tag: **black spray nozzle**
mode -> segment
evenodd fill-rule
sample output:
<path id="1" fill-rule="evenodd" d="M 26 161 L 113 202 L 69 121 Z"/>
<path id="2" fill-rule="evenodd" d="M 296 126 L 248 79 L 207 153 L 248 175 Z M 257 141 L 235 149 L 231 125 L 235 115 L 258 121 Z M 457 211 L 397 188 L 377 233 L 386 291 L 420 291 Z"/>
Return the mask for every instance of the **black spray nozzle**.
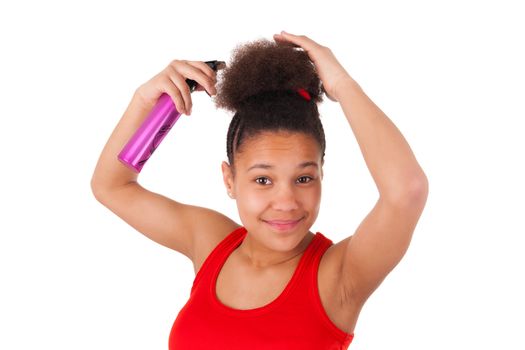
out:
<path id="1" fill-rule="evenodd" d="M 226 65 L 224 61 L 212 60 L 214 61 L 206 61 L 205 63 L 209 66 L 215 71 L 225 68 Z"/>
<path id="2" fill-rule="evenodd" d="M 221 69 L 225 68 L 226 65 L 224 61 L 213 60 L 211 61 L 207 61 L 203 62 L 205 63 L 216 72 Z M 198 83 L 195 81 L 190 79 L 186 79 L 186 83 L 187 83 L 190 89 L 190 93 L 194 91 Z M 211 97 L 209 94 L 208 95 Z"/>

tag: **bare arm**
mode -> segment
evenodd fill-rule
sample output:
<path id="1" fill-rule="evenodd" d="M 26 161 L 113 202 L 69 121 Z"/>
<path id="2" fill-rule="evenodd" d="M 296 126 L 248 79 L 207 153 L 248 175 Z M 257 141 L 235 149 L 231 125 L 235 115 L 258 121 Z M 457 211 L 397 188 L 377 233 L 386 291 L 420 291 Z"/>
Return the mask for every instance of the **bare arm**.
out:
<path id="1" fill-rule="evenodd" d="M 194 237 L 197 233 L 206 240 L 208 232 L 218 231 L 225 232 L 239 225 L 220 213 L 210 209 L 181 203 L 146 189 L 137 183 L 138 175 L 119 161 L 117 155 L 144 120 L 162 92 L 168 93 L 172 98 L 178 110 L 191 110 L 191 99 L 189 89 L 185 81 L 186 76 L 200 83 L 196 90 L 202 91 L 205 87 L 209 94 L 215 94 L 215 72 L 203 62 L 179 61 L 175 60 L 167 68 L 136 90 L 124 114 L 110 136 L 100 156 L 91 180 L 92 192 L 97 200 L 130 225 L 154 241 L 184 254 L 193 260 L 195 254 Z"/>
<path id="2" fill-rule="evenodd" d="M 303 48 L 315 64 L 327 96 L 333 101 L 339 102 L 357 140 L 367 166 L 379 191 L 380 196 L 375 206 L 363 220 L 353 235 L 338 243 L 344 247 L 345 253 L 341 261 L 340 276 L 342 295 L 342 301 L 350 304 L 363 303 L 379 285 L 388 274 L 400 261 L 408 248 L 416 225 L 425 205 L 428 192 L 428 181 L 404 137 L 394 124 L 366 94 L 338 61 L 332 51 L 327 47 L 319 44 L 306 36 L 282 32 L 274 35 L 275 40 Z"/>
<path id="3" fill-rule="evenodd" d="M 380 196 L 375 206 L 363 220 L 347 244 L 346 251 L 342 264 L 342 281 L 355 299 L 362 303 L 368 298 L 400 261 L 405 254 L 410 244 L 414 230 L 425 206 L 428 192 L 428 182 L 409 145 L 399 130 L 351 77 L 339 85 L 337 98 L 358 142 L 368 168 L 379 190 Z"/>
<path id="4" fill-rule="evenodd" d="M 356 81 L 349 77 L 339 86 L 337 98 L 357 140 L 367 166 L 382 197 L 396 202 L 410 200 L 415 193 L 418 197 L 427 191 L 427 181 L 426 176 L 417 161 L 409 145 L 399 130 L 381 110 L 363 91 Z"/>
<path id="5" fill-rule="evenodd" d="M 143 122 L 152 107 L 146 105 L 136 90 L 124 114 L 113 131 L 104 147 L 100 156 L 91 180 L 91 187 L 96 197 L 103 192 L 133 182 L 137 181 L 138 175 L 118 161 L 117 156 L 127 142 Z"/>

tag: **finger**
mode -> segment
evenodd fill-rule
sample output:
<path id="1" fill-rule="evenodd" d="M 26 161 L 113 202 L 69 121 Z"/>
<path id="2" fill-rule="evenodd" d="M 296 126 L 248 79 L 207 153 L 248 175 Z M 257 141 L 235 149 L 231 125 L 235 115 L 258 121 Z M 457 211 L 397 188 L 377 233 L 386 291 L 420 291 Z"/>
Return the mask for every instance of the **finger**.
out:
<path id="1" fill-rule="evenodd" d="M 206 89 L 206 88 L 199 84 L 198 83 L 195 89 L 197 91 L 204 91 L 209 94 Z M 211 98 L 211 95 L 210 96 Z"/>
<path id="2" fill-rule="evenodd" d="M 279 43 L 281 44 L 290 46 L 295 47 L 300 47 L 300 46 L 288 40 L 283 36 L 279 34 L 274 34 L 274 40 Z"/>
<path id="3" fill-rule="evenodd" d="M 316 42 L 304 35 L 296 35 L 282 31 L 278 35 L 288 41 L 301 47 L 305 50 L 308 51 L 315 47 L 319 45 Z"/>
<path id="4" fill-rule="evenodd" d="M 214 81 L 216 81 L 216 72 L 209 66 L 204 62 L 202 61 L 188 61 L 187 63 L 195 67 L 200 69 L 210 78 Z"/>
<path id="5" fill-rule="evenodd" d="M 180 73 L 178 71 L 173 65 L 169 65 L 168 76 L 172 83 L 170 84 L 174 90 L 178 90 L 178 92 L 181 97 L 178 107 L 181 107 L 186 115 L 189 115 L 192 107 L 191 94 L 188 84 L 187 84 L 184 76 Z M 178 66 L 178 70 L 183 70 L 184 63 Z M 173 88 L 173 83 L 177 87 Z"/>
<path id="6" fill-rule="evenodd" d="M 165 89 L 166 93 L 170 96 L 176 108 L 180 113 L 185 113 L 186 115 L 186 111 L 184 108 L 184 101 L 182 96 L 180 92 L 175 86 L 171 80 L 168 81 L 170 82 L 166 82 L 166 85 Z"/>
<path id="7" fill-rule="evenodd" d="M 208 94 L 215 94 L 216 92 L 215 86 L 216 82 L 216 74 L 214 70 L 205 63 L 201 61 L 187 61 L 188 65 L 188 70 L 185 75 L 189 78 L 196 81 L 200 85 L 204 87 L 207 90 Z"/>

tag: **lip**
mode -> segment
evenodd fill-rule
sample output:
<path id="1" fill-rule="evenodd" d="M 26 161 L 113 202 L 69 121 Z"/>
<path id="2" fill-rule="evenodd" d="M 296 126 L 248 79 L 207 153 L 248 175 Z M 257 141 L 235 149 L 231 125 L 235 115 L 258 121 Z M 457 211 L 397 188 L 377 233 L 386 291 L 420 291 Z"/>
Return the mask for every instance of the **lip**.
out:
<path id="1" fill-rule="evenodd" d="M 289 231 L 293 229 L 297 226 L 299 222 L 301 222 L 303 218 L 302 218 L 298 220 L 281 220 L 263 221 L 265 222 L 271 227 L 279 231 Z"/>

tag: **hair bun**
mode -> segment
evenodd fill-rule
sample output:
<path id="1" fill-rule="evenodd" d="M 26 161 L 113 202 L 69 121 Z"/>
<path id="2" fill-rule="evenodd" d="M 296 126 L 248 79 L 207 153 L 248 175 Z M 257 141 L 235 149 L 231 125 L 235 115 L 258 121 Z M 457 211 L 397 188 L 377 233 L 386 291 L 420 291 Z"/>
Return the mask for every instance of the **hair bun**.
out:
<path id="1" fill-rule="evenodd" d="M 314 65 L 307 54 L 303 49 L 265 39 L 261 39 L 238 45 L 234 48 L 231 60 L 226 67 L 218 72 L 217 94 L 213 97 L 217 108 L 223 108 L 235 112 L 241 108 L 248 98 L 259 94 L 286 91 L 295 92 L 299 96 L 304 95 L 296 90 L 305 89 L 310 96 L 310 102 L 322 102 L 322 96 L 321 83 Z"/>

